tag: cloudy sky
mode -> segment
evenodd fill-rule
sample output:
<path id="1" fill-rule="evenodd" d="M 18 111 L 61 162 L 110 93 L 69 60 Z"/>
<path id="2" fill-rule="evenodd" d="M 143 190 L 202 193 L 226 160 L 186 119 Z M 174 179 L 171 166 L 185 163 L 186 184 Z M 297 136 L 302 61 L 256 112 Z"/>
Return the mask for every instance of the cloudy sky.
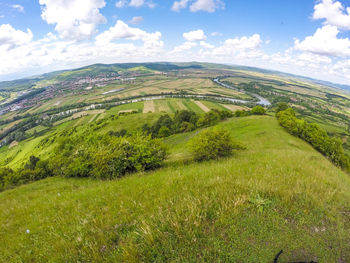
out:
<path id="1" fill-rule="evenodd" d="M 350 85 L 350 0 L 298 0 L 288 1 L 266 0 L 41 0 L 0 0 L 0 80 L 8 80 L 56 70 L 73 68 L 95 63 L 139 62 L 160 61 L 201 61 L 253 66 L 283 71 Z"/>

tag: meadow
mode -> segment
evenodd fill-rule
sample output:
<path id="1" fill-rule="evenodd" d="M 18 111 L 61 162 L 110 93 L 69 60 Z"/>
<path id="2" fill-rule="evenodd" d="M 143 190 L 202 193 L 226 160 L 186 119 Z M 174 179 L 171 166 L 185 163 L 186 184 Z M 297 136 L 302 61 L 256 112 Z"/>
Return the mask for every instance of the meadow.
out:
<path id="1" fill-rule="evenodd" d="M 322 262 L 348 262 L 350 258 L 350 223 L 348 215 L 350 208 L 350 178 L 306 143 L 286 133 L 272 116 L 230 119 L 218 125 L 227 128 L 234 138 L 245 145 L 246 150 L 237 152 L 231 158 L 200 163 L 191 162 L 187 149 L 187 141 L 199 131 L 175 135 L 165 139 L 171 153 L 165 168 L 156 171 L 127 176 L 126 178 L 110 181 L 83 179 L 50 178 L 0 193 L 0 209 L 2 262 L 58 262 L 62 261 L 101 262 L 271 262 L 278 250 L 285 249 L 280 262 L 304 260 Z"/>

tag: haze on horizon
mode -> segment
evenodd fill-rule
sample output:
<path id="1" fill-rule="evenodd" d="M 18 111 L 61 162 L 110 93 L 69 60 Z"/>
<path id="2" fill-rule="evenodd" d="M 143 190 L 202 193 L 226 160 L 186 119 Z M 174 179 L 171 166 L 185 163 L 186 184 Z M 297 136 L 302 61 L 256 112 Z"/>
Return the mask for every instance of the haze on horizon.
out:
<path id="1" fill-rule="evenodd" d="M 350 5 L 345 1 L 326 0 L 318 1 L 308 1 L 302 0 L 277 2 L 270 0 L 254 0 L 250 1 L 238 0 L 114 0 L 35 0 L 31 1 L 15 0 L 5 0 L 0 3 L 0 81 L 23 77 L 58 70 L 83 66 L 96 63 L 150 62 L 159 61 L 181 62 L 198 61 L 241 65 L 257 67 L 281 71 L 344 84 L 350 84 Z"/>

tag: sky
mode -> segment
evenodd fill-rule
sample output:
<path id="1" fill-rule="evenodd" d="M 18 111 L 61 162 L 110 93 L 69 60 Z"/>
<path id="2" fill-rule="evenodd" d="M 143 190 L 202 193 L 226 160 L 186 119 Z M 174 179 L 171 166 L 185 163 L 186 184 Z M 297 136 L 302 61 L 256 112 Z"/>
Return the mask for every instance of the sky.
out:
<path id="1" fill-rule="evenodd" d="M 26 77 L 56 70 L 75 68 L 96 63 L 153 62 L 161 61 L 178 62 L 198 61 L 250 66 L 276 70 L 344 84 L 350 84 L 350 0 L 295 0 L 291 1 L 269 0 L 0 0 L 0 81 Z"/>

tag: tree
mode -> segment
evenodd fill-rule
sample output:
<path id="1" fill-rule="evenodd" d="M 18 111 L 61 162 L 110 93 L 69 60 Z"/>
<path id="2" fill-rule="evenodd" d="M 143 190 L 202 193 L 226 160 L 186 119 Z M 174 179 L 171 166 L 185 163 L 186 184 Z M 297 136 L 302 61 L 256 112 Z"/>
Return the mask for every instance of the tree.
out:
<path id="1" fill-rule="evenodd" d="M 276 113 L 276 114 L 280 112 L 281 111 L 283 111 L 289 108 L 288 104 L 285 102 L 280 102 L 277 104 Z"/>
<path id="2" fill-rule="evenodd" d="M 181 128 L 183 123 L 189 123 L 195 126 L 199 118 L 199 117 L 195 112 L 186 110 L 176 111 L 174 118 L 174 122 L 175 130 L 178 132 L 182 132 Z"/>
<path id="3" fill-rule="evenodd" d="M 163 126 L 159 129 L 158 133 L 158 137 L 162 138 L 167 137 L 171 135 L 171 132 L 169 128 L 165 126 Z"/>
<path id="4" fill-rule="evenodd" d="M 39 161 L 41 160 L 37 157 L 33 155 L 31 157 L 30 155 L 29 162 L 26 164 L 25 165 L 24 169 L 33 170 L 35 169 L 38 162 Z"/>
<path id="5" fill-rule="evenodd" d="M 153 124 L 152 129 L 152 133 L 153 137 L 157 137 L 160 129 L 163 126 L 167 127 L 171 132 L 173 129 L 173 124 L 174 124 L 172 119 L 171 118 L 168 114 L 166 114 L 162 116 Z"/>
<path id="6" fill-rule="evenodd" d="M 202 127 L 207 127 L 212 126 L 218 123 L 221 119 L 221 118 L 217 111 L 211 110 L 200 117 L 197 123 L 197 126 Z"/>

